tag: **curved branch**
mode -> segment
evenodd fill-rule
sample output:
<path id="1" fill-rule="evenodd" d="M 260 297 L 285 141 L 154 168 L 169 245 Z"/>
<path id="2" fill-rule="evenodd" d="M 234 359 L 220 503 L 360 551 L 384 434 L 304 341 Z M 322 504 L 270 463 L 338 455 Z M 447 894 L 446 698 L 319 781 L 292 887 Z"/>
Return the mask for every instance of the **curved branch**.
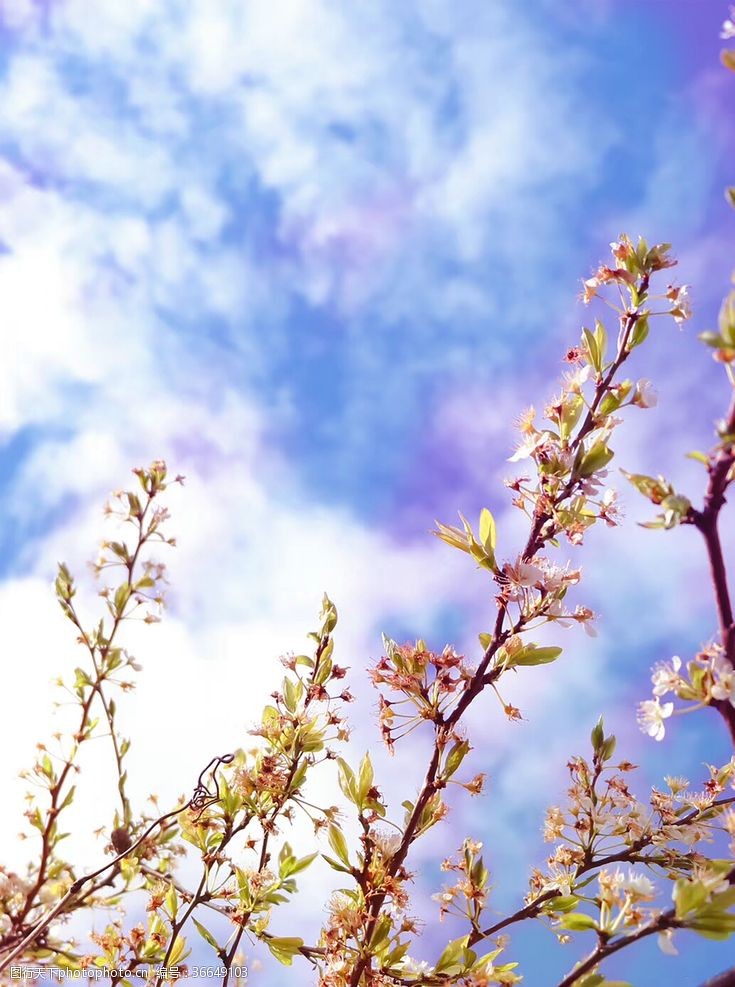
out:
<path id="1" fill-rule="evenodd" d="M 735 621 L 726 568 L 718 526 L 720 512 L 725 503 L 725 493 L 731 481 L 730 475 L 735 463 L 735 444 L 731 439 L 726 441 L 709 466 L 709 480 L 702 511 L 691 510 L 691 521 L 701 533 L 705 541 L 717 611 L 721 641 L 726 659 L 735 667 Z M 719 701 L 711 703 L 726 720 L 732 739 L 735 744 L 735 709 L 728 701 Z M 725 435 L 731 437 L 735 431 L 735 390 L 724 426 Z"/>
<path id="2" fill-rule="evenodd" d="M 556 987 L 570 987 L 577 982 L 579 978 L 593 970 L 601 961 L 632 944 L 653 934 L 677 927 L 678 923 L 674 916 L 674 909 L 660 915 L 651 925 L 643 927 L 635 932 L 612 941 L 600 942 L 596 948 L 568 974 L 559 983 Z"/>

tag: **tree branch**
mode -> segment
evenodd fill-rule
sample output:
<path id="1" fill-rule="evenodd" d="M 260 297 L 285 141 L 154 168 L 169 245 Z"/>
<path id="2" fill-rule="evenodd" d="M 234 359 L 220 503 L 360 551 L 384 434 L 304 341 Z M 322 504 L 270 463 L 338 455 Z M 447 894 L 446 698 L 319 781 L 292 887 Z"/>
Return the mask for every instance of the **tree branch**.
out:
<path id="1" fill-rule="evenodd" d="M 612 941 L 602 942 L 579 964 L 559 982 L 558 987 L 571 987 L 584 975 L 590 972 L 603 960 L 624 948 L 644 938 L 667 929 L 676 927 L 678 923 L 674 916 L 674 910 L 672 909 L 661 915 L 652 923 L 628 935 Z"/>
<path id="2" fill-rule="evenodd" d="M 701 533 L 705 541 L 717 611 L 721 642 L 726 659 L 735 667 L 735 622 L 726 568 L 718 526 L 720 512 L 726 501 L 725 493 L 731 481 L 730 474 L 735 462 L 735 444 L 731 438 L 735 430 L 735 390 L 724 426 L 725 440 L 719 451 L 712 459 L 709 466 L 709 480 L 702 511 L 691 510 L 692 523 Z M 729 702 L 721 700 L 711 703 L 726 720 L 734 745 L 735 741 L 735 708 Z"/>
<path id="3" fill-rule="evenodd" d="M 734 967 L 710 979 L 701 986 L 703 987 L 735 987 L 735 967 Z"/>

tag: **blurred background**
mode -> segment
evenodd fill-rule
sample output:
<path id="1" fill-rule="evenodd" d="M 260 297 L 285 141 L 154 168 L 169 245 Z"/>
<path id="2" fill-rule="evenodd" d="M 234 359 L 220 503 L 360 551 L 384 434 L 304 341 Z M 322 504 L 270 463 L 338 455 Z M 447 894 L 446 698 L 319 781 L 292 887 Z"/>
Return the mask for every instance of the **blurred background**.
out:
<path id="1" fill-rule="evenodd" d="M 325 589 L 340 608 L 336 653 L 360 699 L 351 709 L 353 758 L 370 748 L 393 805 L 413 795 L 423 775 L 421 737 L 390 761 L 381 750 L 366 669 L 381 653 L 381 633 L 479 655 L 477 635 L 493 623 L 492 587 L 469 560 L 428 536 L 435 517 L 448 523 L 488 505 L 498 517 L 500 558 L 514 557 L 524 541 L 523 517 L 511 508 L 501 480 L 514 473 L 512 421 L 529 402 L 542 407 L 588 314 L 577 301 L 581 283 L 621 231 L 675 244 L 678 280 L 691 284 L 695 316 L 683 331 L 660 319 L 635 359 L 634 375 L 653 378 L 660 400 L 654 411 L 631 410 L 617 438 L 615 467 L 667 475 L 696 501 L 704 485 L 702 468 L 682 455 L 712 443 L 712 423 L 727 407 L 727 380 L 695 338 L 713 324 L 733 266 L 733 215 L 722 189 L 735 180 L 734 80 L 718 64 L 719 31 L 728 9 L 719 0 L 405 1 L 126 0 L 2 0 L 0 7 L 0 332 L 0 648 L 4 666 L 0 761 L 8 801 L 0 820 L 4 858 L 18 863 L 34 851 L 18 842 L 23 790 L 14 777 L 54 729 L 52 680 L 82 660 L 52 598 L 55 563 L 65 559 L 86 585 L 90 615 L 100 606 L 85 565 L 105 532 L 101 508 L 109 491 L 129 483 L 131 467 L 161 457 L 188 480 L 169 497 L 179 546 L 169 559 L 171 587 L 164 623 L 131 629 L 126 640 L 144 667 L 137 691 L 121 704 L 133 741 L 130 772 L 140 805 L 150 791 L 172 805 L 213 754 L 248 744 L 247 732 L 280 679 L 279 654 L 303 650 Z M 488 794 L 455 799 L 449 821 L 416 850 L 416 911 L 428 925 L 418 957 L 435 955 L 439 861 L 468 835 L 483 840 L 495 887 L 490 907 L 501 913 L 521 903 L 530 867 L 546 859 L 540 831 L 545 807 L 564 798 L 566 757 L 587 750 L 589 731 L 602 711 L 623 755 L 642 764 L 637 783 L 641 795 L 672 771 L 696 785 L 731 754 L 719 717 L 705 713 L 673 721 L 660 746 L 637 732 L 634 706 L 650 693 L 650 667 L 675 652 L 686 658 L 716 631 L 703 552 L 693 531 L 649 532 L 636 527 L 649 506 L 625 489 L 626 520 L 618 530 L 594 530 L 583 549 L 561 549 L 585 574 L 574 599 L 600 613 L 597 639 L 565 631 L 563 660 L 516 677 L 509 695 L 525 719 L 510 725 L 489 695 L 471 713 L 472 771 L 489 771 Z M 643 985 L 693 986 L 731 962 L 732 947 L 680 934 L 676 960 L 643 943 L 610 961 L 607 973 Z M 86 790 L 69 852 L 82 868 L 99 861 L 104 843 L 89 834 L 110 822 L 112 781 L 102 750 L 90 754 L 79 785 Z M 588 946 L 585 940 L 562 948 L 542 927 L 515 931 L 507 958 L 519 959 L 529 987 L 551 987 Z M 275 932 L 317 934 L 332 874 L 314 866 L 295 905 L 274 920 Z M 250 948 L 266 965 L 250 979 L 271 986 L 310 982 L 307 967 L 281 968 Z M 300 854 L 312 841 L 304 828 L 291 839 Z M 325 802 L 338 798 L 332 776 L 323 780 Z"/>

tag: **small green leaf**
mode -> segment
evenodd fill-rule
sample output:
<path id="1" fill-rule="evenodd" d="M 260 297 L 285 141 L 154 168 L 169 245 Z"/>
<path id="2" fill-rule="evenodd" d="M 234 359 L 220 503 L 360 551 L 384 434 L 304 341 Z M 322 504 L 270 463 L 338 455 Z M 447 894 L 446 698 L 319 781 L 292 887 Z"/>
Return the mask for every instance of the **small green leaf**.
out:
<path id="1" fill-rule="evenodd" d="M 268 937 L 265 941 L 270 951 L 275 958 L 284 965 L 288 966 L 292 965 L 293 956 L 298 954 L 303 946 L 303 939 L 296 937 Z"/>
<path id="2" fill-rule="evenodd" d="M 559 922 L 560 926 L 567 931 L 586 931 L 596 929 L 597 925 L 595 919 L 591 916 L 581 912 L 571 913 L 572 914 L 563 915 Z"/>
<path id="3" fill-rule="evenodd" d="M 443 951 L 436 964 L 434 972 L 437 974 L 441 973 L 448 974 L 461 972 L 464 967 L 463 959 L 465 951 L 467 947 L 469 936 L 466 935 L 450 942 Z"/>
<path id="4" fill-rule="evenodd" d="M 639 316 L 631 333 L 627 347 L 627 350 L 630 351 L 643 343 L 646 339 L 649 333 L 650 328 L 648 316 L 648 312 Z"/>
<path id="5" fill-rule="evenodd" d="M 693 920 L 688 921 L 687 925 L 704 937 L 715 940 L 727 940 L 735 931 L 735 914 L 711 909 L 702 909 Z"/>
<path id="6" fill-rule="evenodd" d="M 579 898 L 574 895 L 570 895 L 564 896 L 560 895 L 545 902 L 542 906 L 543 911 L 546 913 L 560 912 L 560 913 L 572 911 L 579 903 Z"/>
<path id="7" fill-rule="evenodd" d="M 479 528 L 480 541 L 489 556 L 493 556 L 496 546 L 496 527 L 493 515 L 487 508 L 483 508 L 480 515 Z"/>
<path id="8" fill-rule="evenodd" d="M 602 362 L 597 339 L 593 333 L 588 328 L 583 328 L 583 335 L 582 339 L 584 347 L 586 351 L 589 363 L 597 373 L 601 372 Z"/>
<path id="9" fill-rule="evenodd" d="M 344 795 L 352 802 L 357 805 L 359 804 L 359 799 L 357 786 L 354 772 L 342 757 L 337 759 L 338 771 L 338 779 L 340 787 Z"/>
<path id="10" fill-rule="evenodd" d="M 451 778 L 461 765 L 463 761 L 470 749 L 470 743 L 466 740 L 460 740 L 455 743 L 447 756 L 444 769 L 444 775 L 445 779 Z"/>
<path id="11" fill-rule="evenodd" d="M 171 883 L 165 897 L 165 904 L 172 919 L 175 921 L 178 909 L 178 898 L 176 888 Z"/>
<path id="12" fill-rule="evenodd" d="M 691 881 L 684 879 L 678 879 L 675 885 L 674 896 L 676 916 L 679 920 L 691 912 L 698 910 L 706 901 L 708 897 L 708 890 L 702 881 Z"/>
<path id="13" fill-rule="evenodd" d="M 600 752 L 601 758 L 603 762 L 608 761 L 612 756 L 616 748 L 616 737 L 613 734 L 605 739 Z"/>
<path id="14" fill-rule="evenodd" d="M 591 743 L 594 751 L 597 752 L 601 749 L 604 741 L 604 735 L 603 718 L 601 716 L 591 733 Z"/>
<path id="15" fill-rule="evenodd" d="M 209 945 L 218 953 L 220 949 L 218 942 L 210 931 L 201 923 L 197 919 L 192 917 L 192 920 L 197 930 L 204 941 Z"/>
<path id="16" fill-rule="evenodd" d="M 527 666 L 534 666 L 542 664 L 550 663 L 556 660 L 562 652 L 562 647 L 538 647 L 534 644 L 528 644 L 511 657 L 506 667 Z"/>
<path id="17" fill-rule="evenodd" d="M 326 861 L 333 870 L 343 873 L 352 874 L 352 869 L 342 864 L 333 858 L 325 854 L 321 854 L 322 858 Z"/>
<path id="18" fill-rule="evenodd" d="M 580 417 L 584 409 L 585 405 L 584 400 L 580 394 L 572 394 L 567 397 L 563 403 L 560 425 L 560 433 L 562 439 L 566 439 L 570 436 Z"/>
<path id="19" fill-rule="evenodd" d="M 605 468 L 613 458 L 614 453 L 603 441 L 597 441 L 583 457 L 578 470 L 580 476 L 585 477 L 590 477 L 596 472 Z"/>
<path id="20" fill-rule="evenodd" d="M 328 831 L 328 839 L 330 846 L 337 856 L 348 867 L 350 863 L 347 843 L 344 835 L 338 826 L 331 824 Z"/>
<path id="21" fill-rule="evenodd" d="M 374 773 L 369 753 L 366 753 L 363 758 L 360 764 L 358 776 L 358 791 L 360 806 L 364 805 L 370 790 L 373 786 L 374 777 Z"/>
<path id="22" fill-rule="evenodd" d="M 315 852 L 299 859 L 291 858 L 285 868 L 286 873 L 282 876 L 288 877 L 301 872 L 309 867 L 314 860 L 318 856 L 318 852 Z"/>

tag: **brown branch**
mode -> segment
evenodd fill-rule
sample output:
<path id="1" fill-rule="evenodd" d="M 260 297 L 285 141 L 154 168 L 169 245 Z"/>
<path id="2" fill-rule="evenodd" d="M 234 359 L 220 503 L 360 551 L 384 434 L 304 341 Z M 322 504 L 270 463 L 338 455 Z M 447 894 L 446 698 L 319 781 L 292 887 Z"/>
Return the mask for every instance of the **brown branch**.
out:
<path id="1" fill-rule="evenodd" d="M 557 987 L 571 987 L 584 975 L 590 972 L 603 960 L 632 944 L 658 932 L 677 927 L 679 923 L 676 919 L 674 909 L 671 909 L 661 915 L 652 923 L 628 935 L 615 940 L 599 943 L 597 947 L 568 974 L 560 981 Z"/>
<path id="2" fill-rule="evenodd" d="M 592 870 L 607 866 L 613 863 L 657 863 L 651 858 L 640 854 L 651 845 L 655 834 L 651 833 L 640 837 L 624 850 L 602 856 L 580 865 L 575 874 L 575 880 Z M 555 889 L 544 892 L 519 910 L 485 929 L 471 933 L 468 945 L 472 945 L 501 931 L 511 925 L 529 918 L 536 918 L 545 903 L 560 896 L 560 892 Z M 702 811 L 694 809 L 670 825 L 675 826 L 684 826 L 699 819 L 712 809 L 735 804 L 735 796 L 715 800 L 709 809 Z"/>
<path id="3" fill-rule="evenodd" d="M 710 979 L 701 986 L 703 987 L 735 987 L 735 967 L 734 967 Z"/>
<path id="4" fill-rule="evenodd" d="M 489 670 L 491 662 L 498 650 L 517 627 L 503 631 L 507 609 L 501 604 L 498 609 L 492 640 L 488 646 L 469 685 L 449 717 L 435 721 L 435 745 L 423 785 L 406 826 L 399 848 L 393 856 L 388 870 L 391 876 L 395 875 L 406 859 L 424 809 L 436 790 L 436 778 L 441 756 L 441 743 L 471 704 L 503 672 L 500 668 Z M 597 411 L 616 374 L 631 352 L 628 347 L 634 329 L 641 313 L 636 309 L 622 314 L 616 355 L 606 372 L 597 382 L 594 396 L 586 416 L 571 445 L 571 451 L 576 452 L 583 440 L 597 425 Z M 535 556 L 542 547 L 555 533 L 554 525 L 550 531 L 547 525 L 553 518 L 553 513 L 538 511 L 533 516 L 531 529 L 521 558 L 527 561 Z M 364 941 L 370 943 L 386 896 L 386 892 L 379 892 L 372 897 L 368 912 Z M 350 987 L 358 987 L 363 974 L 371 963 L 371 955 L 367 952 L 357 959 L 350 978 Z M 573 475 L 555 497 L 553 505 L 554 510 L 574 492 L 582 478 Z M 638 289 L 638 296 L 643 300 L 648 290 L 649 278 L 647 274 L 642 276 Z"/>
<path id="5" fill-rule="evenodd" d="M 597 947 L 560 982 L 556 987 L 571 987 L 582 976 L 594 968 L 603 960 L 624 948 L 655 933 L 664 931 L 668 929 L 687 928 L 687 919 L 676 919 L 676 908 L 672 908 L 660 914 L 653 922 L 628 935 L 612 941 L 603 939 L 598 943 Z M 735 867 L 725 876 L 729 884 L 735 884 Z M 721 984 L 715 980 L 715 987 L 724 987 L 735 982 L 726 980 Z M 712 987 L 711 983 L 703 987 Z"/>
<path id="6" fill-rule="evenodd" d="M 701 532 L 705 542 L 718 618 L 721 642 L 726 659 L 735 667 L 735 622 L 727 573 L 718 526 L 720 512 L 726 501 L 725 494 L 730 481 L 730 473 L 735 463 L 735 444 L 732 439 L 735 428 L 735 391 L 724 426 L 725 440 L 719 451 L 711 460 L 709 466 L 709 480 L 702 510 L 691 509 L 689 516 L 692 524 Z M 710 703 L 726 720 L 734 745 L 735 741 L 735 708 L 728 701 L 721 700 Z"/>
<path id="7" fill-rule="evenodd" d="M 77 614 L 70 596 L 63 604 L 64 611 L 80 633 L 82 641 L 90 654 L 95 674 L 89 693 L 81 705 L 80 723 L 75 735 L 78 739 L 74 751 L 66 761 L 58 777 L 50 790 L 51 802 L 43 831 L 40 861 L 36 878 L 26 897 L 23 908 L 13 921 L 18 930 L 22 929 L 23 923 L 33 908 L 37 896 L 47 877 L 47 869 L 53 853 L 53 832 L 56 821 L 64 805 L 62 797 L 67 779 L 74 764 L 75 753 L 81 743 L 86 739 L 85 732 L 95 696 L 99 696 L 109 724 L 118 775 L 118 786 L 123 812 L 123 825 L 130 826 L 130 807 L 124 790 L 122 760 L 110 708 L 102 688 L 107 676 L 104 664 L 125 615 L 123 610 L 115 615 L 111 631 L 101 652 L 102 666 L 98 663 L 95 652 L 96 648 L 85 631 Z M 150 531 L 143 533 L 143 523 L 157 492 L 148 491 L 146 502 L 138 522 L 138 536 L 133 554 L 126 564 L 128 585 L 132 586 L 134 573 L 140 554 L 150 535 Z"/>

